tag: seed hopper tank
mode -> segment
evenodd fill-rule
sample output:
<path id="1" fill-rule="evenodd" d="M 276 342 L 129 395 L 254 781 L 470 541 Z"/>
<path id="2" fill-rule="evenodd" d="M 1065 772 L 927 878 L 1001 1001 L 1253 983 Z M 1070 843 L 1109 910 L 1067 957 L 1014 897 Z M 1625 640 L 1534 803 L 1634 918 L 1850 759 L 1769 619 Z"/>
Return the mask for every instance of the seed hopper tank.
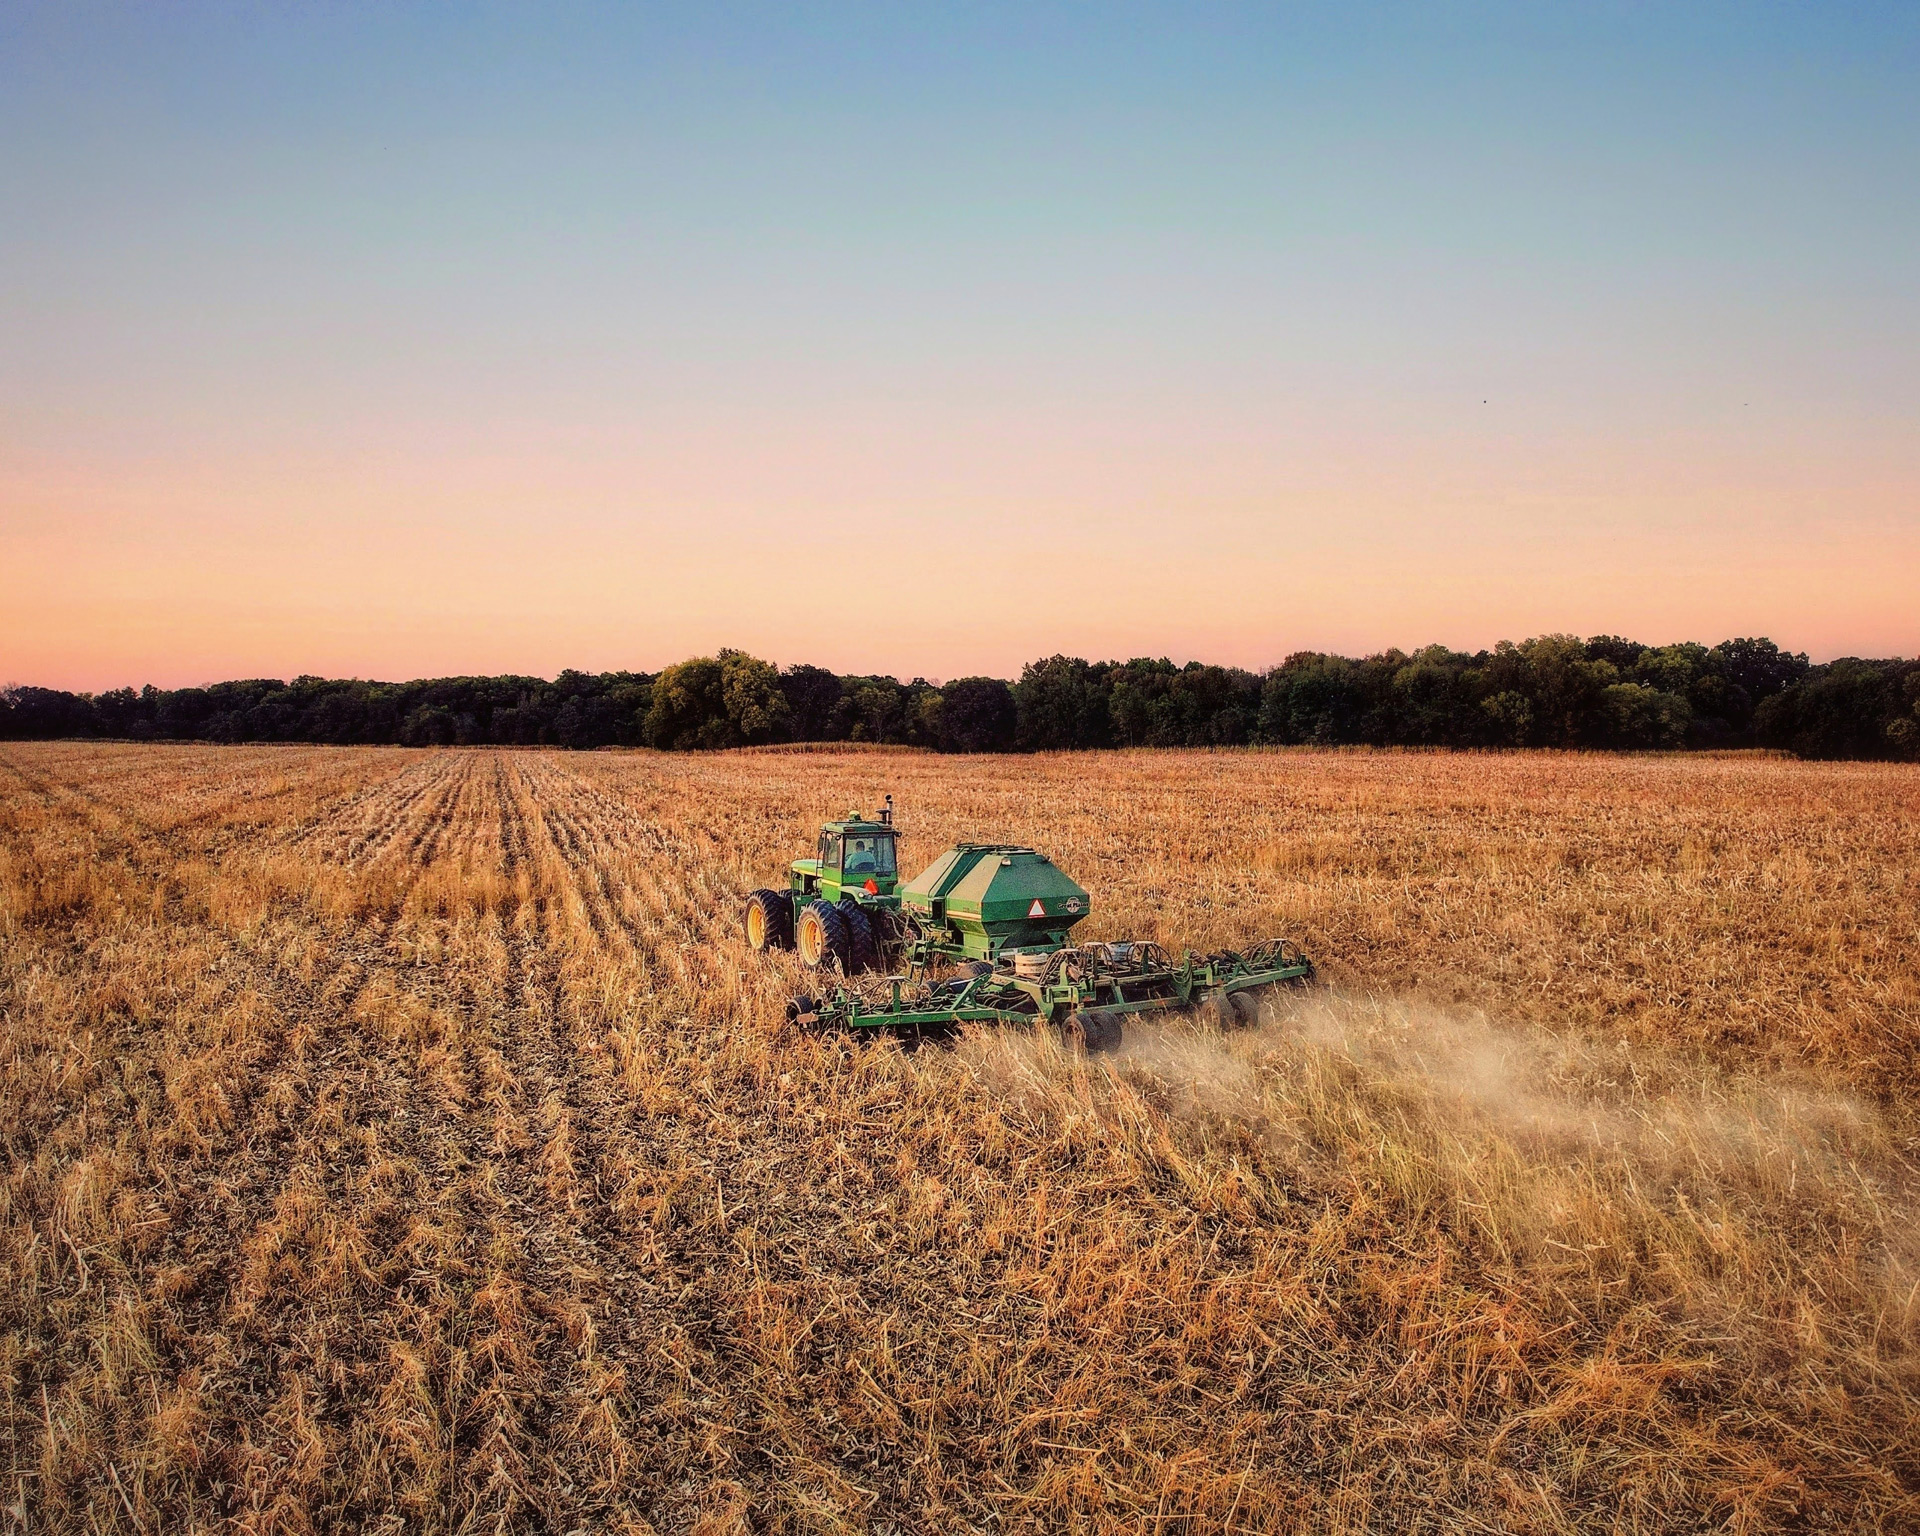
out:
<path id="1" fill-rule="evenodd" d="M 901 907 L 918 940 L 907 945 L 909 963 L 927 964 L 936 956 L 993 962 L 1006 950 L 1055 949 L 1065 946 L 1071 929 L 1090 912 L 1089 894 L 1038 851 L 1014 845 L 963 843 L 949 849 L 899 891 Z"/>

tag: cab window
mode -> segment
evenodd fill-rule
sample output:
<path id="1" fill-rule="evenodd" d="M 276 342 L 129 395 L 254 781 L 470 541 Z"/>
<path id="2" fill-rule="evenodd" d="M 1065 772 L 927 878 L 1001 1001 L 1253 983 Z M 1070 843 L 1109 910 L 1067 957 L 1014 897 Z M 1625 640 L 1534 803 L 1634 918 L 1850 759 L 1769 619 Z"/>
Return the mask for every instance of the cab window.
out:
<path id="1" fill-rule="evenodd" d="M 884 834 L 859 834 L 847 836 L 845 843 L 845 872 L 849 875 L 880 877 L 892 877 L 896 871 L 894 837 Z"/>
<path id="2" fill-rule="evenodd" d="M 820 847 L 820 861 L 824 871 L 831 871 L 839 867 L 841 859 L 841 839 L 838 835 L 828 834 L 822 837 Z"/>

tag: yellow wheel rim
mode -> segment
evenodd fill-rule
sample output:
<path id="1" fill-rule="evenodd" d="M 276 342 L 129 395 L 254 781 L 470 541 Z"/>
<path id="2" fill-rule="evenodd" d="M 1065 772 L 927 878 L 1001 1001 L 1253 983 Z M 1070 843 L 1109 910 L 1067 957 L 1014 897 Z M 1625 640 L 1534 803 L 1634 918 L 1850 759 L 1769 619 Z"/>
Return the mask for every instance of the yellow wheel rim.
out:
<path id="1" fill-rule="evenodd" d="M 810 965 L 818 965 L 822 944 L 822 935 L 818 920 L 810 912 L 802 916 L 799 928 L 799 945 L 803 960 Z"/>
<path id="2" fill-rule="evenodd" d="M 746 927 L 750 946 L 756 949 L 765 948 L 766 928 L 764 913 L 756 903 L 748 908 Z"/>

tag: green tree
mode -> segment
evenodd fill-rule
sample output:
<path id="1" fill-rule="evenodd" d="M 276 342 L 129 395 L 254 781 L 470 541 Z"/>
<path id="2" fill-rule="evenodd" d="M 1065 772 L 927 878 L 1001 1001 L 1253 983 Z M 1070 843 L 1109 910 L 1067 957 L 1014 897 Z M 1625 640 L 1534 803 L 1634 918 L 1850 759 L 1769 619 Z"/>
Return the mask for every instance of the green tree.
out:
<path id="1" fill-rule="evenodd" d="M 1605 660 L 1588 661 L 1584 642 L 1574 635 L 1554 634 L 1529 639 L 1515 649 L 1528 677 L 1525 690 L 1533 705 L 1534 733 L 1542 745 L 1576 746 L 1590 737 L 1598 694 L 1618 679 L 1614 666 Z"/>
<path id="2" fill-rule="evenodd" d="M 1292 655 L 1266 676 L 1262 687 L 1257 729 L 1260 739 L 1271 743 L 1329 745 L 1359 742 L 1364 702 L 1358 664 L 1346 657 L 1301 651 Z"/>
<path id="3" fill-rule="evenodd" d="M 1601 689 L 1596 705 L 1602 723 L 1601 738 L 1604 745 L 1620 748 L 1675 748 L 1684 744 L 1693 713 L 1685 698 L 1636 683 L 1615 683 Z"/>
<path id="4" fill-rule="evenodd" d="M 1695 642 L 1683 642 L 1644 650 L 1627 673 L 1628 679 L 1663 692 L 1690 698 L 1697 681 L 1706 671 L 1710 654 L 1706 647 Z"/>
<path id="5" fill-rule="evenodd" d="M 1485 698 L 1480 707 L 1491 723 L 1495 739 L 1504 745 L 1523 746 L 1527 744 L 1532 734 L 1534 719 L 1533 703 L 1525 694 L 1515 690 L 1504 690 Z"/>
<path id="6" fill-rule="evenodd" d="M 863 742 L 882 743 L 898 742 L 904 739 L 907 724 L 906 713 L 907 693 L 895 678 L 887 677 L 859 677 L 845 679 L 846 698 L 851 721 L 846 739 Z"/>
<path id="7" fill-rule="evenodd" d="M 790 709 L 780 684 L 779 672 L 773 665 L 736 650 L 721 650 L 717 659 L 720 671 L 722 703 L 733 735 L 742 744 L 759 744 L 782 738 L 790 721 Z"/>
<path id="8" fill-rule="evenodd" d="M 973 753 L 1007 751 L 1014 744 L 1016 725 L 1015 701 L 1007 682 L 985 676 L 957 679 L 943 688 L 938 740 L 942 750 Z"/>
<path id="9" fill-rule="evenodd" d="M 1483 719 L 1474 709 L 1473 686 L 1478 677 L 1468 668 L 1471 658 L 1453 652 L 1443 645 L 1432 645 L 1415 654 L 1393 674 L 1394 739 L 1399 743 L 1429 745 L 1470 745 L 1485 738 Z"/>
<path id="10" fill-rule="evenodd" d="M 1018 737 L 1021 745 L 1034 750 L 1060 750 L 1110 745 L 1107 669 L 1094 667 L 1081 658 L 1058 655 L 1027 664 L 1012 691 L 1018 717 Z"/>
<path id="11" fill-rule="evenodd" d="M 644 735 L 650 746 L 672 750 L 734 747 L 774 740 L 784 731 L 790 711 L 775 667 L 737 650 L 723 650 L 715 657 L 697 657 L 665 669 L 651 686 Z"/>
<path id="12" fill-rule="evenodd" d="M 649 745 L 665 750 L 683 750 L 738 745 L 735 730 L 727 715 L 721 662 L 712 657 L 699 657 L 665 668 L 653 684 L 644 734 Z"/>
<path id="13" fill-rule="evenodd" d="M 789 728 L 791 739 L 798 741 L 832 740 L 845 723 L 841 720 L 843 697 L 842 678 L 827 669 L 803 663 L 788 668 L 779 681 L 789 709 Z"/>

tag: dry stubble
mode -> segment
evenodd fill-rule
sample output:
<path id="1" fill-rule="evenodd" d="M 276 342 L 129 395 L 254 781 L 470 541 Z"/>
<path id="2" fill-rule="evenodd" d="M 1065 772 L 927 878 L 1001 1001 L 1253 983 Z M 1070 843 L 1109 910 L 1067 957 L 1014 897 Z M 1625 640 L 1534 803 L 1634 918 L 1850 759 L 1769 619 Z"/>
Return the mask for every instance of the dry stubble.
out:
<path id="1" fill-rule="evenodd" d="M 1720 759 L 1164 753 L 982 761 L 852 752 L 693 757 L 47 745 L 0 751 L 0 1262 L 8 1499 L 34 1528 L 796 1529 L 1282 1527 L 1910 1526 L 1920 1479 L 1913 1193 L 1920 776 L 1907 769 Z M 1305 939 L 1335 984 L 1230 1037 L 1184 1022 L 1138 1033 L 1118 1061 L 1080 1061 L 1047 1041 L 996 1033 L 914 1055 L 791 1034 L 778 1022 L 794 964 L 752 962 L 737 937 L 737 904 L 831 815 L 895 792 L 912 865 L 962 834 L 1035 841 L 1096 893 L 1090 933 L 1212 945 L 1284 930 Z"/>

